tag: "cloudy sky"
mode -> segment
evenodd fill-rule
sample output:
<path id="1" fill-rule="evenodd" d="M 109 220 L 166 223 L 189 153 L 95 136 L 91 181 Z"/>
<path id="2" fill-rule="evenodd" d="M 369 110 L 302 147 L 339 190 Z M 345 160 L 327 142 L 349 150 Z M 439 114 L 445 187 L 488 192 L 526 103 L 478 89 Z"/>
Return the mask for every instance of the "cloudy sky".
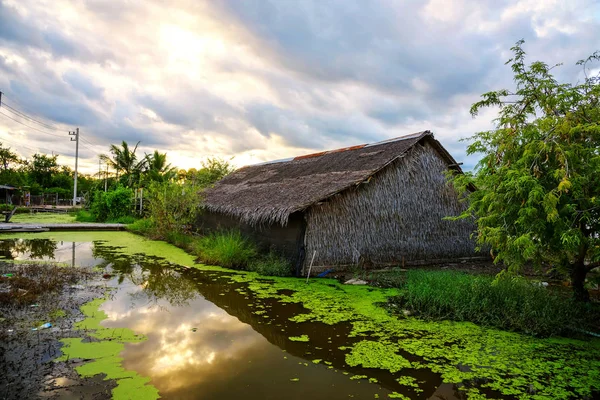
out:
<path id="1" fill-rule="evenodd" d="M 511 86 L 511 72 L 504 63 L 510 56 L 509 48 L 522 37 L 530 59 L 565 64 L 558 73 L 573 83 L 582 77 L 574 63 L 600 48 L 600 0 L 500 0 L 478 1 L 456 0 L 312 0 L 181 0 L 161 1 L 123 0 L 0 0 L 0 89 L 4 94 L 2 102 L 45 124 L 21 118 L 6 108 L 0 108 L 0 141 L 25 157 L 37 152 L 60 154 L 61 163 L 73 164 L 74 147 L 65 132 L 79 126 L 83 142 L 80 151 L 84 172 L 98 170 L 98 154 L 106 152 L 110 143 L 141 141 L 140 154 L 157 149 L 168 153 L 171 163 L 183 168 L 198 167 L 207 156 L 232 157 L 237 166 L 351 145 L 372 142 L 429 129 L 468 170 L 476 159 L 464 157 L 466 144 L 458 140 L 491 126 L 492 111 L 472 120 L 467 110 L 482 92 Z"/>

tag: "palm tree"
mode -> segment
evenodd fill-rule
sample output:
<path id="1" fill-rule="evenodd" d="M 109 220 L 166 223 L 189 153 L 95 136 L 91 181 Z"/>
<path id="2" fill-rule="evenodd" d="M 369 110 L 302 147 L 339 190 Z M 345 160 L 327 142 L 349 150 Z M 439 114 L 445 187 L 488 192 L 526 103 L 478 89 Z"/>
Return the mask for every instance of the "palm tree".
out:
<path id="1" fill-rule="evenodd" d="M 167 163 L 167 153 L 161 153 L 156 149 L 153 154 L 146 154 L 145 159 L 145 165 L 146 169 L 145 174 L 145 179 L 149 181 L 155 181 L 162 182 L 176 178 L 177 170 L 176 168 Z"/>
<path id="2" fill-rule="evenodd" d="M 140 142 L 138 141 L 132 151 L 130 150 L 129 145 L 123 140 L 120 147 L 111 143 L 109 150 L 112 155 L 112 157 L 108 155 L 101 155 L 101 158 L 110 166 L 116 170 L 117 178 L 118 180 L 119 173 L 126 178 L 129 187 L 131 186 L 134 178 L 139 176 L 140 173 L 144 168 L 147 159 L 145 158 L 138 162 L 137 157 L 135 153 Z"/>

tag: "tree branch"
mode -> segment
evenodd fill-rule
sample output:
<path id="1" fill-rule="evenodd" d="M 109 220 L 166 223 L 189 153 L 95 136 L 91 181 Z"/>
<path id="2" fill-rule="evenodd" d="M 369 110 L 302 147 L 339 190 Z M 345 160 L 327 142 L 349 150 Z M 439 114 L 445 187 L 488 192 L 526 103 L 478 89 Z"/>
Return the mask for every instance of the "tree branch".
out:
<path id="1" fill-rule="evenodd" d="M 587 272 L 589 272 L 595 268 L 600 267 L 600 261 L 592 263 L 591 263 L 585 266 Z"/>

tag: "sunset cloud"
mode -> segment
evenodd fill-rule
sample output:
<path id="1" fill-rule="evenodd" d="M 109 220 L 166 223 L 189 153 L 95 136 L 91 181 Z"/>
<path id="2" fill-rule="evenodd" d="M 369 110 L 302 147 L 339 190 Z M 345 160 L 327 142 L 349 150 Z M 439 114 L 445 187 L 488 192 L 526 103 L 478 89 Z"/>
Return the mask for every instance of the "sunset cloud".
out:
<path id="1" fill-rule="evenodd" d="M 61 163 L 73 164 L 74 147 L 65 132 L 79 126 L 85 141 L 80 151 L 83 168 L 91 173 L 97 166 L 98 154 L 107 151 L 109 143 L 141 141 L 140 150 L 168 152 L 171 163 L 184 168 L 197 167 L 208 156 L 232 158 L 236 166 L 326 149 L 381 140 L 429 128 L 468 169 L 476 160 L 464 156 L 466 144 L 457 141 L 491 125 L 493 111 L 472 120 L 467 110 L 481 93 L 512 85 L 511 70 L 504 65 L 512 45 L 523 37 L 531 60 L 542 59 L 550 63 L 565 62 L 559 72 L 566 80 L 577 81 L 579 70 L 573 64 L 596 50 L 600 31 L 600 9 L 596 1 L 470 1 L 464 0 L 416 2 L 402 1 L 371 2 L 342 0 L 285 2 L 279 1 L 207 1 L 185 0 L 158 2 L 0 0 L 0 88 L 7 103 L 59 129 L 55 131 L 29 124 L 64 138 L 37 132 L 0 115 L 0 141 L 27 157 L 36 151 L 59 153 Z"/>

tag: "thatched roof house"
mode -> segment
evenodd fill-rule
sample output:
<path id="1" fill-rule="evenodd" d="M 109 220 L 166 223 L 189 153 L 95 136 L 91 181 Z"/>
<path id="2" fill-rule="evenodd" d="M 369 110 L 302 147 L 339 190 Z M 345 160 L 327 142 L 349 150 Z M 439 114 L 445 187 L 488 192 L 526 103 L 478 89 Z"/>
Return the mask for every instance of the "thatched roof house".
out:
<path id="1" fill-rule="evenodd" d="M 294 262 L 299 273 L 307 267 L 314 255 L 314 266 L 317 270 L 333 266 L 350 265 L 359 263 L 384 264 L 459 258 L 474 255 L 474 245 L 470 237 L 474 225 L 466 221 L 459 222 L 447 221 L 444 217 L 460 213 L 464 207 L 455 191 L 446 181 L 445 173 L 448 169 L 461 170 L 458 164 L 428 130 L 410 135 L 373 144 L 361 145 L 240 168 L 219 182 L 205 193 L 206 211 L 199 217 L 198 226 L 201 231 L 237 228 L 266 248 L 270 248 L 284 255 Z"/>

